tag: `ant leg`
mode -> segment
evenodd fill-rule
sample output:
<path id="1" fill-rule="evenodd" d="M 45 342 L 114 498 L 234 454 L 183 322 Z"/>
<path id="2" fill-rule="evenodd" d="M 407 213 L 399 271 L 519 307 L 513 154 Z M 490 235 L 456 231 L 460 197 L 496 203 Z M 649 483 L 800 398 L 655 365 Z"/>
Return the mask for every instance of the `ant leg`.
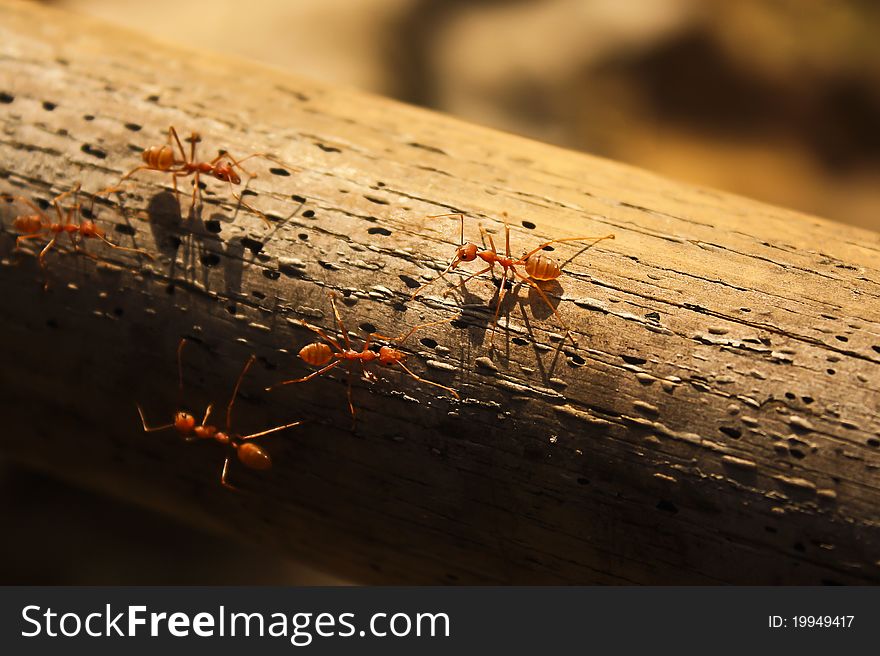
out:
<path id="1" fill-rule="evenodd" d="M 304 327 L 314 332 L 320 336 L 329 343 L 340 352 L 344 351 L 343 350 L 340 345 L 335 339 L 331 337 L 320 328 L 315 326 L 312 326 L 300 319 L 299 323 Z"/>
<path id="2" fill-rule="evenodd" d="M 482 225 L 483 224 L 478 224 L 478 226 L 484 246 L 486 239 L 488 239 L 491 250 L 497 254 L 497 250 L 494 243 L 493 239 L 491 235 Z"/>
<path id="3" fill-rule="evenodd" d="M 460 258 L 456 255 L 448 266 L 435 278 L 423 284 L 412 293 L 408 300 L 412 301 L 424 289 L 438 281 L 444 277 L 461 262 Z"/>
<path id="4" fill-rule="evenodd" d="M 494 341 L 497 330 L 497 321 L 504 298 L 507 292 L 507 269 L 505 268 L 501 283 L 498 299 L 496 306 L 496 310 L 493 317 L 493 331 L 490 340 L 490 348 L 494 346 Z"/>
<path id="5" fill-rule="evenodd" d="M 57 241 L 57 234 L 52 237 L 52 238 L 39 254 L 38 259 L 39 263 L 42 268 L 46 268 L 45 257 L 48 251 L 53 248 Z"/>
<path id="6" fill-rule="evenodd" d="M 506 257 L 509 258 L 511 257 L 510 244 L 510 228 L 509 224 L 505 221 L 504 226 L 505 224 L 506 248 Z"/>
<path id="7" fill-rule="evenodd" d="M 138 405 L 136 405 L 139 414 L 141 419 L 144 431 L 148 433 L 153 432 L 161 431 L 166 429 L 173 428 L 174 424 L 170 423 L 165 425 L 155 427 L 151 427 L 147 424 L 142 408 Z"/>
<path id="8" fill-rule="evenodd" d="M 39 238 L 44 236 L 44 232 L 35 233 L 24 235 L 20 235 L 16 237 L 16 249 L 20 248 L 20 243 L 27 240 Z"/>
<path id="9" fill-rule="evenodd" d="M 240 205 L 253 213 L 258 215 L 266 224 L 266 228 L 272 228 L 272 223 L 267 215 L 244 201 L 241 194 L 236 194 L 232 182 L 228 180 L 230 194 Z"/>
<path id="10" fill-rule="evenodd" d="M 231 422 L 233 406 L 239 391 L 243 378 L 256 360 L 256 356 L 252 354 L 247 361 L 242 370 L 235 385 L 231 399 L 227 407 L 226 424 L 227 433 L 231 432 Z"/>
<path id="11" fill-rule="evenodd" d="M 352 416 L 352 429 L 356 421 L 356 411 L 353 403 L 352 394 L 352 368 L 350 365 L 348 368 L 347 383 L 347 398 L 349 406 L 350 411 Z"/>
<path id="12" fill-rule="evenodd" d="M 520 258 L 519 263 L 524 263 L 533 255 L 547 246 L 556 243 L 575 241 L 592 241 L 591 247 L 600 241 L 608 239 L 614 239 L 615 235 L 612 233 L 607 235 L 599 237 L 576 237 L 556 239 L 545 242 L 536 247 Z"/>
<path id="13" fill-rule="evenodd" d="M 224 463 L 221 474 L 221 479 L 220 481 L 222 486 L 234 491 L 237 491 L 237 488 L 228 482 L 229 457 L 227 456 L 224 461 Z"/>
<path id="14" fill-rule="evenodd" d="M 468 276 L 461 281 L 460 284 L 463 285 L 465 284 L 475 277 L 484 273 L 494 270 L 494 262 L 493 264 L 479 271 Z"/>
<path id="15" fill-rule="evenodd" d="M 343 361 L 338 359 L 325 367 L 306 376 L 301 378 L 288 380 L 277 383 L 276 384 L 265 388 L 265 391 L 270 391 L 279 387 L 291 384 L 306 382 L 307 381 L 318 376 L 322 375 L 342 363 Z"/>
<path id="16" fill-rule="evenodd" d="M 199 185 L 200 179 L 200 175 L 197 170 L 194 174 L 193 182 L 192 183 L 193 187 L 192 198 L 192 206 L 193 210 L 195 209 L 199 195 L 200 189 Z M 175 191 L 176 189 L 176 181 L 175 183 Z"/>
<path id="17" fill-rule="evenodd" d="M 352 350 L 350 339 L 347 331 L 342 321 L 337 308 L 333 294 L 328 294 L 335 317 L 337 323 L 341 333 L 342 333 L 347 350 Z"/>
<path id="18" fill-rule="evenodd" d="M 571 334 L 570 330 L 559 314 L 556 308 L 554 307 L 545 293 L 538 284 L 528 277 L 521 274 L 514 268 L 512 268 L 514 275 L 535 289 L 555 316 L 561 327 L 565 330 L 566 334 L 575 346 L 577 346 L 577 342 Z"/>
<path id="19" fill-rule="evenodd" d="M 186 152 L 182 145 L 182 144 L 174 127 L 169 125 L 168 141 L 170 145 L 172 137 L 179 149 L 182 158 L 185 163 L 187 161 L 186 156 Z M 194 142 L 193 145 L 194 148 Z"/>
<path id="20" fill-rule="evenodd" d="M 453 389 L 443 385 L 420 377 L 413 372 L 400 361 L 395 361 L 394 364 L 398 365 L 408 374 L 413 378 L 418 381 L 443 389 L 451 393 L 456 399 L 460 399 L 460 395 Z"/>
<path id="21" fill-rule="evenodd" d="M 183 394 L 183 379 L 182 356 L 183 349 L 187 341 L 186 338 L 181 338 L 178 345 L 177 352 L 178 377 L 179 379 L 179 394 L 178 405 Z"/>
<path id="22" fill-rule="evenodd" d="M 76 204 L 66 218 L 61 207 L 61 200 L 67 196 L 72 194 L 77 195 L 81 188 L 81 183 L 76 183 L 71 189 L 56 196 L 52 202 L 55 208 L 60 223 L 72 223 L 72 215 L 75 210 L 79 208 Z"/>
<path id="23" fill-rule="evenodd" d="M 294 427 L 303 424 L 302 420 L 294 422 L 279 426 L 266 430 L 256 433 L 245 436 L 238 438 L 242 440 L 247 440 L 256 438 L 261 437 L 265 435 L 284 430 L 285 429 Z"/>
<path id="24" fill-rule="evenodd" d="M 371 333 L 368 337 L 364 349 L 368 347 L 370 338 L 375 338 L 380 339 L 398 344 L 400 344 L 410 337 L 414 333 L 419 330 L 428 327 L 445 323 L 448 323 L 454 319 L 443 319 L 416 325 L 407 333 L 403 333 L 399 336 L 394 338 L 382 335 L 378 333 Z"/>
<path id="25" fill-rule="evenodd" d="M 115 244 L 102 235 L 98 235 L 98 238 L 102 240 L 106 244 L 112 248 L 119 250 L 140 254 L 145 256 L 152 260 L 155 258 L 152 255 L 144 249 L 128 247 L 123 246 Z"/>
<path id="26" fill-rule="evenodd" d="M 206 410 L 203 419 L 201 423 L 201 426 L 206 426 L 209 418 L 213 410 L 213 404 L 209 404 L 206 408 Z"/>

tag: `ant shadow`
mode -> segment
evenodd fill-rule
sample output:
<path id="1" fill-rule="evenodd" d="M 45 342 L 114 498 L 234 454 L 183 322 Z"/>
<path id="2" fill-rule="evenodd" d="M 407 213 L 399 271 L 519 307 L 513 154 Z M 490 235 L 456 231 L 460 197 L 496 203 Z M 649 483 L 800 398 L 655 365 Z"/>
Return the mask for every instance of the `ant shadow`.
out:
<path id="1" fill-rule="evenodd" d="M 150 198 L 147 210 L 151 230 L 157 250 L 168 258 L 170 263 L 167 275 L 173 285 L 180 281 L 192 285 L 198 284 L 203 290 L 210 291 L 214 280 L 210 271 L 222 263 L 223 292 L 231 298 L 241 297 L 245 247 L 242 237 L 225 241 L 219 235 L 223 223 L 231 223 L 235 218 L 229 219 L 223 213 L 213 213 L 207 221 L 202 218 L 203 205 L 191 205 L 185 218 L 175 194 L 164 190 Z"/>

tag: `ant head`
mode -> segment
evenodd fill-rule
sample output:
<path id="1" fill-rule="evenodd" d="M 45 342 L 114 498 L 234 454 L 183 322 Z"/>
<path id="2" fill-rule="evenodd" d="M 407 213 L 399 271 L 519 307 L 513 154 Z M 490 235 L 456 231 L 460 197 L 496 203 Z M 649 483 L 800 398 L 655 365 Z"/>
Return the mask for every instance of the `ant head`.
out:
<path id="1" fill-rule="evenodd" d="M 396 362 L 401 362 L 406 359 L 406 355 L 397 349 L 387 346 L 381 346 L 379 353 L 379 363 L 386 365 Z"/>
<path id="2" fill-rule="evenodd" d="M 183 435 L 192 433 L 196 426 L 196 419 L 190 414 L 179 410 L 174 417 L 174 427 L 177 432 Z"/>
<path id="3" fill-rule="evenodd" d="M 34 214 L 32 215 L 27 215 L 17 216 L 13 221 L 13 225 L 16 230 L 21 233 L 28 234 L 34 233 L 39 231 L 42 225 L 39 215 Z"/>
<path id="4" fill-rule="evenodd" d="M 100 228 L 91 220 L 84 220 L 80 225 L 79 231 L 82 236 L 87 237 L 96 237 L 100 238 L 104 237 L 104 231 Z"/>
<path id="5" fill-rule="evenodd" d="M 456 260 L 461 261 L 469 262 L 476 260 L 478 248 L 476 244 L 472 243 L 467 243 L 458 247 L 456 255 Z"/>
<path id="6" fill-rule="evenodd" d="M 237 185 L 242 181 L 240 177 L 230 164 L 223 164 L 217 166 L 214 170 L 213 174 L 215 178 L 222 181 Z"/>

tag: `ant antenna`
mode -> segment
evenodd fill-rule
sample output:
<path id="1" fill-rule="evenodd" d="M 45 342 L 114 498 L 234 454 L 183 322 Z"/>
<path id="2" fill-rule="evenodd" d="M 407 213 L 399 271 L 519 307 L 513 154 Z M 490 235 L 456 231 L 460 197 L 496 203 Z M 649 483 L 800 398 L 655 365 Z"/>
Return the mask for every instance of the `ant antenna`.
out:
<path id="1" fill-rule="evenodd" d="M 226 426 L 227 432 L 231 431 L 232 412 L 234 403 L 238 394 L 243 379 L 246 374 L 256 359 L 256 356 L 252 354 L 244 366 L 239 376 L 233 391 L 233 393 L 227 408 Z"/>

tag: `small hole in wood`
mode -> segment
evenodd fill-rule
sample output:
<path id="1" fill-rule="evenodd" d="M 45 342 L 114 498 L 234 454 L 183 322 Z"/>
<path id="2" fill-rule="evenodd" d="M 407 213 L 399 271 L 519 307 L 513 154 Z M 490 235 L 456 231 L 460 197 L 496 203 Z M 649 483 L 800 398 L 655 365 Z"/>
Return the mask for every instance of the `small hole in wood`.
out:
<path id="1" fill-rule="evenodd" d="M 13 102 L 15 98 L 14 96 L 6 92 L 0 92 L 0 103 L 5 104 L 9 104 Z"/>
<path id="2" fill-rule="evenodd" d="M 141 131 L 142 127 L 142 126 L 138 124 L 129 122 L 124 124 L 124 127 L 129 130 L 135 132 Z"/>
<path id="3" fill-rule="evenodd" d="M 719 431 L 730 437 L 734 439 L 740 439 L 742 432 L 738 428 L 725 426 L 719 427 Z"/>
<path id="4" fill-rule="evenodd" d="M 298 203 L 302 204 L 306 203 L 307 199 L 306 198 L 301 196 L 302 195 L 293 194 L 291 197 L 292 200 Z"/>
<path id="5" fill-rule="evenodd" d="M 280 276 L 280 272 L 275 270 L 267 269 L 262 270 L 262 275 L 267 278 L 273 280 L 277 280 Z"/>
<path id="6" fill-rule="evenodd" d="M 848 338 L 846 336 L 840 335 L 838 335 L 834 337 L 839 341 L 844 342 L 848 342 Z"/>
<path id="7" fill-rule="evenodd" d="M 113 227 L 116 232 L 130 236 L 136 235 L 136 230 L 131 226 L 127 224 L 117 224 Z"/>
<path id="8" fill-rule="evenodd" d="M 408 288 L 413 289 L 417 288 L 421 285 L 418 281 L 411 277 L 406 275 L 398 275 L 399 278 Z"/>
<path id="9" fill-rule="evenodd" d="M 215 253 L 207 253 L 201 256 L 200 260 L 203 265 L 207 267 L 212 267 L 218 265 L 220 262 L 220 257 Z"/>
<path id="10" fill-rule="evenodd" d="M 372 324 L 368 322 L 364 322 L 359 325 L 359 328 L 363 331 L 367 333 L 372 333 L 376 332 L 376 327 Z"/>
<path id="11" fill-rule="evenodd" d="M 277 176 L 286 177 L 290 177 L 291 173 L 285 169 L 278 167 L 274 167 L 269 169 L 270 173 L 271 173 Z"/>
<path id="12" fill-rule="evenodd" d="M 263 242 L 251 238 L 245 237 L 240 240 L 241 245 L 245 248 L 251 251 L 252 253 L 257 254 L 261 252 L 264 246 Z"/>
<path id="13" fill-rule="evenodd" d="M 95 147 L 90 144 L 86 143 L 81 146 L 81 151 L 87 154 L 91 155 L 100 159 L 104 159 L 107 157 L 107 153 L 99 148 Z"/>
<path id="14" fill-rule="evenodd" d="M 646 359 L 641 357 L 630 355 L 622 354 L 620 357 L 627 363 L 633 365 L 643 365 L 647 363 Z"/>
<path id="15" fill-rule="evenodd" d="M 50 112 L 54 110 L 57 106 L 57 104 L 53 102 L 47 101 L 43 101 L 42 105 L 43 109 Z"/>
<path id="16" fill-rule="evenodd" d="M 392 234 L 392 231 L 386 228 L 382 227 L 371 227 L 366 231 L 370 234 L 377 234 L 385 236 L 388 236 Z"/>
<path id="17" fill-rule="evenodd" d="M 210 219 L 205 222 L 205 227 L 207 231 L 215 234 L 219 234 L 222 230 L 222 225 L 219 220 L 214 219 Z"/>
<path id="18" fill-rule="evenodd" d="M 83 118 L 86 121 L 92 121 L 96 118 L 95 117 L 94 115 L 86 114 L 88 115 L 84 115 Z"/>
<path id="19" fill-rule="evenodd" d="M 303 218 L 312 218 L 315 216 L 315 212 L 312 210 L 307 210 L 302 213 Z"/>
<path id="20" fill-rule="evenodd" d="M 661 499 L 657 504 L 656 509 L 673 514 L 677 514 L 678 510 L 675 504 L 666 500 Z"/>
<path id="21" fill-rule="evenodd" d="M 524 227 L 531 230 L 536 228 L 536 224 L 530 221 L 524 220 L 521 223 L 523 227 Z"/>
<path id="22" fill-rule="evenodd" d="M 420 339 L 420 343 L 427 347 L 432 349 L 437 347 L 438 344 L 436 340 L 427 337 Z"/>
<path id="23" fill-rule="evenodd" d="M 338 153 L 342 152 L 340 149 L 335 147 L 326 145 L 322 143 L 318 142 L 319 143 L 315 143 L 316 146 L 325 152 L 332 153 Z"/>

